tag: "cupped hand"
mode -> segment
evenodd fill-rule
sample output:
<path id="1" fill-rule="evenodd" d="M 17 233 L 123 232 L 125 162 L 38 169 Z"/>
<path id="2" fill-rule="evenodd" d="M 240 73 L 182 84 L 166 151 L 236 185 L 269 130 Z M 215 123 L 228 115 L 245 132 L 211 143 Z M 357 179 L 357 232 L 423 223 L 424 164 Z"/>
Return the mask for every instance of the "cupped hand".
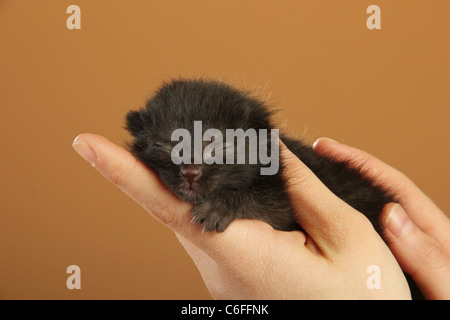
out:
<path id="1" fill-rule="evenodd" d="M 298 221 L 305 231 L 283 232 L 272 229 L 268 224 L 254 220 L 236 220 L 222 233 L 212 232 L 202 233 L 201 226 L 191 223 L 190 211 L 191 205 L 179 199 L 165 187 L 154 172 L 138 161 L 129 153 L 101 136 L 90 134 L 82 134 L 77 137 L 73 144 L 76 151 L 96 168 L 102 175 L 143 206 L 151 215 L 174 231 L 198 268 L 212 296 L 221 299 L 410 299 L 410 294 L 408 286 L 396 259 L 365 217 L 332 194 L 301 161 L 282 145 L 281 154 L 286 166 L 286 175 L 289 179 L 289 192 Z"/>

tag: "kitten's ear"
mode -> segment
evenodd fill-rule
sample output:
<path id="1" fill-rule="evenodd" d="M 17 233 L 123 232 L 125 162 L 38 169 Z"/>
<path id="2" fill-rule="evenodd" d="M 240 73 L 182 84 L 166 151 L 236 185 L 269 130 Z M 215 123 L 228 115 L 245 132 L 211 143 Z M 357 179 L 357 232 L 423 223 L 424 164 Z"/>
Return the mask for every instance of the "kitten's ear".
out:
<path id="1" fill-rule="evenodd" d="M 135 137 L 137 137 L 143 130 L 144 132 L 144 122 L 142 112 L 141 110 L 137 111 L 131 111 L 127 114 L 126 119 L 126 129 Z"/>

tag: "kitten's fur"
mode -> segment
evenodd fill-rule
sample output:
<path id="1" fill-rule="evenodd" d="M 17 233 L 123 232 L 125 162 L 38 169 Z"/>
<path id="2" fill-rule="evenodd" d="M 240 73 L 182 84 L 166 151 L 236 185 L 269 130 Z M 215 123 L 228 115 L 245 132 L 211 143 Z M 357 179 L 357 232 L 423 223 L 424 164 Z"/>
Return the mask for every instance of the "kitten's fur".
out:
<path id="1" fill-rule="evenodd" d="M 301 229 L 295 219 L 286 189 L 286 183 L 283 177 L 283 164 L 281 158 L 279 172 L 274 175 L 260 175 L 260 164 L 232 164 L 192 165 L 188 168 L 202 173 L 196 180 L 189 182 L 182 175 L 180 165 L 175 165 L 171 159 L 171 150 L 178 142 L 171 142 L 171 134 L 175 129 L 184 128 L 192 132 L 194 120 L 202 120 L 203 132 L 210 128 L 220 129 L 225 138 L 225 129 L 270 129 L 274 128 L 270 118 L 271 113 L 262 102 L 251 95 L 220 82 L 207 80 L 188 80 L 180 79 L 163 84 L 142 110 L 129 112 L 127 116 L 127 128 L 134 138 L 129 147 L 134 156 L 155 171 L 166 186 L 181 198 L 194 204 L 192 221 L 203 225 L 203 230 L 223 232 L 234 219 L 242 218 L 263 220 L 276 229 L 287 231 Z M 381 232 L 381 226 L 378 219 L 384 205 L 395 200 L 393 196 L 362 174 L 358 169 L 352 168 L 345 162 L 339 162 L 316 154 L 311 147 L 298 140 L 280 134 L 280 139 L 302 162 L 306 164 L 325 185 L 340 198 L 365 215 L 372 223 L 377 232 Z"/>
<path id="2" fill-rule="evenodd" d="M 194 222 L 203 224 L 204 231 L 223 231 L 234 219 L 241 218 L 257 219 L 267 222 L 276 229 L 288 231 L 300 228 L 295 219 L 286 190 L 282 160 L 278 173 L 274 175 L 260 175 L 261 164 L 229 164 L 195 165 L 201 172 L 200 178 L 189 187 L 180 172 L 180 166 L 173 163 L 171 159 L 171 150 L 178 142 L 171 142 L 171 134 L 175 129 L 184 128 L 192 132 L 194 120 L 202 120 L 203 131 L 212 128 L 221 130 L 225 140 L 225 129 L 273 129 L 270 117 L 271 113 L 262 102 L 248 94 L 216 81 L 196 80 L 177 80 L 164 84 L 147 103 L 145 108 L 138 111 L 131 111 L 127 116 L 127 127 L 134 139 L 130 147 L 131 151 L 137 158 L 157 172 L 165 185 L 181 198 L 195 204 L 192 214 Z M 281 134 L 280 137 L 284 144 L 312 170 L 325 185 L 339 197 L 369 218 L 377 230 L 379 230 L 378 216 L 385 204 L 393 201 L 393 197 L 368 179 L 363 177 L 357 169 L 349 168 L 346 163 L 339 162 L 317 155 L 310 146 Z"/>

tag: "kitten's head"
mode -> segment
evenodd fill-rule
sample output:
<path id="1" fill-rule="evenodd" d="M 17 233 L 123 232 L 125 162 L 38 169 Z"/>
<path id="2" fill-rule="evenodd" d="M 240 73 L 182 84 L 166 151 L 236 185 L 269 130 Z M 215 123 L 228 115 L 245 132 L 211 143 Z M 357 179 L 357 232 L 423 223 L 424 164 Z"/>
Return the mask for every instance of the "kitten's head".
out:
<path id="1" fill-rule="evenodd" d="M 225 157 L 228 148 L 234 148 L 234 159 L 237 159 L 235 146 L 226 143 L 226 129 L 241 129 L 245 131 L 251 128 L 257 130 L 271 128 L 269 117 L 270 113 L 262 102 L 245 93 L 217 81 L 195 80 L 177 80 L 163 84 L 147 102 L 146 107 L 138 111 L 130 111 L 127 116 L 127 128 L 133 137 L 130 147 L 131 152 L 141 161 L 158 173 L 159 177 L 165 184 L 169 188 L 182 199 L 195 203 L 202 199 L 226 189 L 242 190 L 250 185 L 260 173 L 261 164 L 248 164 L 248 156 L 244 164 L 226 164 Z M 196 164 L 192 161 L 188 164 L 174 164 L 171 156 L 174 148 L 180 142 L 170 140 L 175 129 L 186 129 L 190 132 L 192 151 L 192 160 L 194 160 L 194 149 L 194 121 L 201 121 L 202 127 L 201 135 L 208 129 L 218 129 L 223 135 L 223 164 L 207 164 L 202 156 L 202 164 Z M 212 141 L 202 141 L 202 152 L 209 145 Z M 246 155 L 248 155 L 248 140 L 246 139 Z"/>

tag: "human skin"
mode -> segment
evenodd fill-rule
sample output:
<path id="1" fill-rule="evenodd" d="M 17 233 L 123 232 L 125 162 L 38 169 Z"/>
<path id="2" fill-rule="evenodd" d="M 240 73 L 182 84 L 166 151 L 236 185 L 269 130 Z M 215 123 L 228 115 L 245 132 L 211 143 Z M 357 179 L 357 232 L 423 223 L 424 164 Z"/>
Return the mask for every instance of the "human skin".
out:
<path id="1" fill-rule="evenodd" d="M 409 289 L 400 267 L 392 253 L 365 216 L 348 205 L 329 191 L 309 169 L 282 144 L 280 154 L 286 165 L 286 174 L 289 178 L 288 189 L 297 219 L 306 232 L 296 231 L 288 232 L 276 231 L 264 222 L 253 220 L 235 220 L 223 233 L 211 232 L 203 233 L 200 225 L 191 223 L 191 205 L 181 200 L 165 187 L 154 172 L 133 157 L 130 153 L 100 136 L 92 134 L 81 134 L 73 142 L 74 149 L 107 179 L 116 185 L 158 220 L 174 231 L 198 268 L 212 296 L 218 299 L 410 299 Z M 378 266 L 381 271 L 381 288 L 371 290 L 367 284 L 369 266 Z"/>
<path id="2" fill-rule="evenodd" d="M 450 220 L 410 179 L 400 172 L 367 153 L 327 138 L 317 140 L 314 144 L 314 149 L 317 153 L 351 163 L 392 193 L 396 194 L 399 204 L 389 204 L 385 207 L 381 217 L 382 223 L 386 228 L 383 236 L 404 271 L 410 274 L 427 299 L 450 299 Z"/>

